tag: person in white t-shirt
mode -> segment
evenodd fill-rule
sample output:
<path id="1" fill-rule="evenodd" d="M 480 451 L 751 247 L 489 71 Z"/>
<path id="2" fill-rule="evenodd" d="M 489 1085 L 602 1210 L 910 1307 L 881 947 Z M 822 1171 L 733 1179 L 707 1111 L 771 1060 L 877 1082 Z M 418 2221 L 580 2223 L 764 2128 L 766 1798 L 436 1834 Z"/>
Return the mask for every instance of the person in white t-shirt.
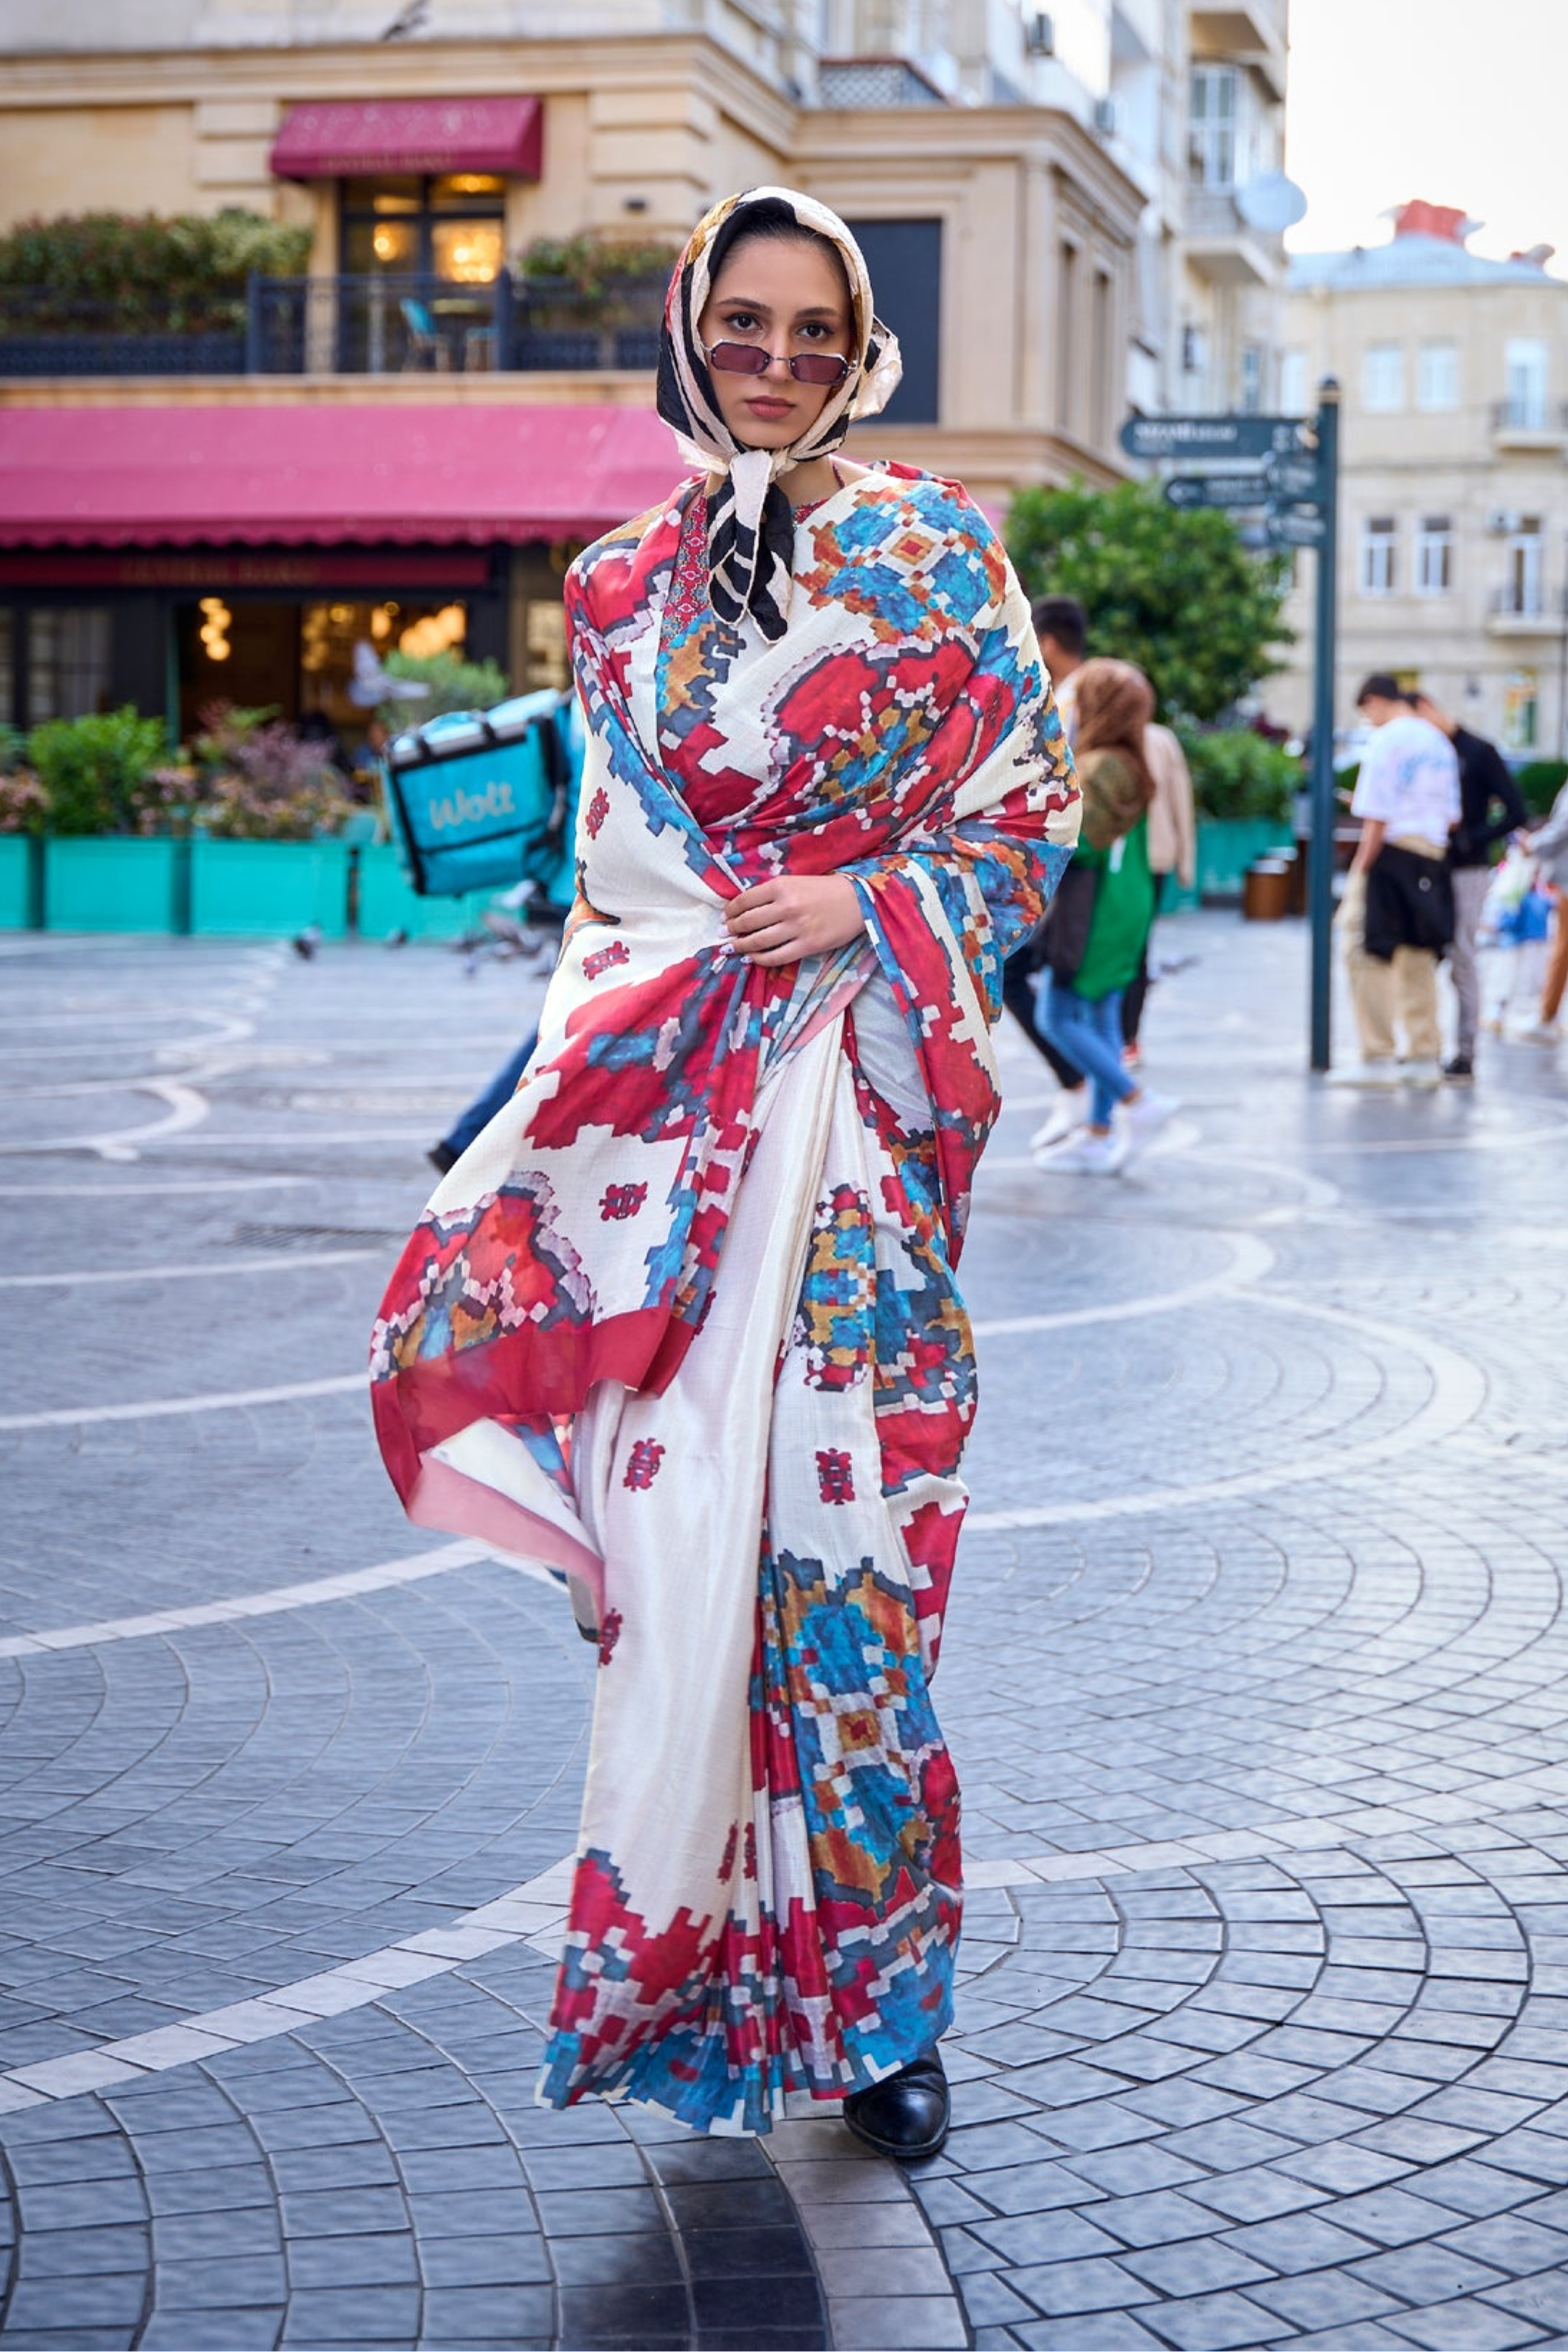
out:
<path id="1" fill-rule="evenodd" d="M 1446 861 L 1449 830 L 1461 815 L 1458 758 L 1447 735 L 1416 714 L 1395 677 L 1379 672 L 1366 679 L 1356 705 L 1375 731 L 1361 766 L 1351 810 L 1364 824 L 1337 916 L 1362 1051 L 1361 1065 L 1333 1075 L 1338 1084 L 1437 1086 L 1442 1076 L 1437 986 L 1437 960 L 1452 934 L 1452 896 Z M 1399 1060 L 1396 1023 L 1405 1033 L 1405 1059 Z"/>

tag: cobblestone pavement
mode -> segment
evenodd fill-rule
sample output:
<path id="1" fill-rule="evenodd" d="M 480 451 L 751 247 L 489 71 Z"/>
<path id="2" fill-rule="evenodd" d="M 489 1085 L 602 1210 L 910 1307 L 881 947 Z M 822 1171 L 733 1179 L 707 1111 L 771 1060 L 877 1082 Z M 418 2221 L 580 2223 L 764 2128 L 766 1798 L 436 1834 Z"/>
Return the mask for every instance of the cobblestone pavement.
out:
<path id="1" fill-rule="evenodd" d="M 1568 2340 L 1568 1732 L 1562 1322 L 1568 1266 L 1568 1092 L 1549 1053 L 1493 1047 L 1475 1091 L 1363 1099 L 1302 1078 L 1301 932 L 1203 916 L 1171 924 L 1147 1042 L 1186 1107 L 1160 1149 L 1124 1181 L 1040 1176 L 1026 1158 L 1044 1074 L 1016 1032 L 1005 1038 L 1010 1103 L 983 1174 L 966 1276 L 983 1353 L 973 1508 L 938 1694 L 964 1779 L 970 1880 L 948 2152 L 908 2178 L 861 2153 L 831 2115 L 789 2122 L 766 2144 L 702 2142 L 612 2110 L 546 2115 L 530 2096 L 582 1762 L 589 1657 L 549 1581 L 403 1524 L 371 1449 L 360 1367 L 380 1283 L 428 1187 L 423 1148 L 523 1026 L 534 982 L 436 950 L 326 950 L 313 964 L 242 942 L 0 940 L 0 1215 L 7 1378 L 0 1404 L 0 2243 L 6 2347 L 426 2346 L 1293 2347 L 1483 2352 Z"/>

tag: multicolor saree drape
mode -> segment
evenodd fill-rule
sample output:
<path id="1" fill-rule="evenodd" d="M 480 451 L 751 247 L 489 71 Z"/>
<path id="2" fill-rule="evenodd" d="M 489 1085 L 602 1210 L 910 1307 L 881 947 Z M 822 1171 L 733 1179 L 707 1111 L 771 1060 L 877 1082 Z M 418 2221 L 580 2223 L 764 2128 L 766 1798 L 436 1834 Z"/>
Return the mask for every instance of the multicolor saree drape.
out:
<path id="1" fill-rule="evenodd" d="M 1036 920 L 1077 833 L 1073 772 L 1019 589 L 985 520 L 957 487 L 889 466 L 848 483 L 797 523 L 788 630 L 776 643 L 669 604 L 684 514 L 701 485 L 591 548 L 568 577 L 568 625 L 591 741 L 580 803 L 579 896 L 521 1088 L 439 1187 L 394 1276 L 372 1346 L 380 1444 L 411 1516 L 562 1567 L 591 1595 L 601 1662 L 580 1849 L 540 2095 L 561 2105 L 592 2094 L 650 2101 L 700 2130 L 766 2130 L 792 2088 L 832 2097 L 881 2078 L 929 2048 L 948 2022 L 960 1898 L 957 1788 L 927 1690 L 966 1496 L 957 1474 L 976 1389 L 969 1326 L 954 1280 L 974 1166 L 998 1105 L 991 1043 L 1005 955 Z M 852 877 L 868 934 L 837 954 L 767 971 L 731 949 L 721 917 L 727 899 L 780 870 Z"/>

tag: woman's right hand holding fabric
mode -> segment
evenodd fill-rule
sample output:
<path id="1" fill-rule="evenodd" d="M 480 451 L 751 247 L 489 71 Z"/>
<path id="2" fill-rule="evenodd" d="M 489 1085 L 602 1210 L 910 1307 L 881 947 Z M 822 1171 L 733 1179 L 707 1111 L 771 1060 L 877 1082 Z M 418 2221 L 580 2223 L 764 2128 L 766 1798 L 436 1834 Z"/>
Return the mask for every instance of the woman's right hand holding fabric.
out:
<path id="1" fill-rule="evenodd" d="M 855 886 L 844 876 L 783 875 L 747 889 L 728 904 L 725 919 L 733 947 L 760 966 L 782 966 L 847 945 L 864 934 L 864 920 Z"/>

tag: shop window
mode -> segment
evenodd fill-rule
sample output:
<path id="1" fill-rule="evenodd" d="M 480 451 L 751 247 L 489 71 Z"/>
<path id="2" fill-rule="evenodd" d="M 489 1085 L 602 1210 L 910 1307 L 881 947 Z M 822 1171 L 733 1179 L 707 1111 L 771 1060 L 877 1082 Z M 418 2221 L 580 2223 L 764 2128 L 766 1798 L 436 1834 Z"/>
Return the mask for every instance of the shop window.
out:
<path id="1" fill-rule="evenodd" d="M 54 719 L 73 719 L 100 711 L 109 706 L 110 617 L 108 608 L 82 606 L 34 606 L 27 616 L 28 721 L 31 726 Z"/>
<path id="2" fill-rule="evenodd" d="M 941 310 L 942 223 L 937 219 L 855 220 L 848 224 L 862 250 L 877 299 L 879 313 L 899 337 L 904 370 L 902 382 L 881 418 L 891 424 L 934 424 L 939 421 L 939 344 Z"/>
<path id="3" fill-rule="evenodd" d="M 444 175 L 399 174 L 375 179 L 349 179 L 341 183 L 341 251 L 343 271 L 351 276 L 406 275 L 480 287 L 493 282 L 504 267 L 506 181 L 494 173 L 461 173 Z"/>
<path id="4" fill-rule="evenodd" d="M 1509 674 L 1504 686 L 1501 735 L 1504 750 L 1519 752 L 1532 751 L 1538 746 L 1539 682 L 1535 670 L 1520 670 Z"/>

